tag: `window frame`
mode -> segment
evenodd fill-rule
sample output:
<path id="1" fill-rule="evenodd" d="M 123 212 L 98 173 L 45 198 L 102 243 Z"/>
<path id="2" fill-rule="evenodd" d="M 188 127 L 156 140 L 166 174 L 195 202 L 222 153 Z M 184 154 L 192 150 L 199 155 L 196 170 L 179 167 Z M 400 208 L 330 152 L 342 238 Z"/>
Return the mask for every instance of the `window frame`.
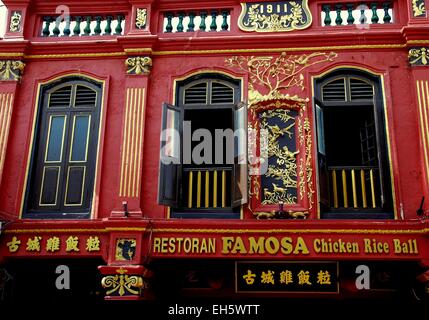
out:
<path id="1" fill-rule="evenodd" d="M 28 165 L 26 180 L 24 187 L 22 204 L 21 217 L 27 219 L 86 219 L 92 217 L 96 208 L 94 205 L 94 196 L 99 184 L 99 180 L 97 175 L 100 159 L 99 153 L 101 150 L 101 134 L 104 127 L 103 121 L 104 115 L 104 106 L 105 80 L 98 79 L 80 74 L 69 74 L 44 82 L 40 82 L 37 89 L 38 97 L 35 104 L 36 110 L 34 114 L 34 122 L 31 148 L 29 152 Z M 47 145 L 46 136 L 43 122 L 50 116 L 57 114 L 54 112 L 50 113 L 48 107 L 52 92 L 70 85 L 72 86 L 71 99 L 67 108 L 69 114 L 67 120 L 70 124 L 75 121 L 78 116 L 87 115 L 94 121 L 88 125 L 87 147 L 86 162 L 81 162 L 69 161 L 71 157 L 73 127 L 66 125 L 63 131 L 71 131 L 65 134 L 69 144 L 69 151 L 63 151 L 61 166 L 64 166 L 64 171 L 69 171 L 73 165 L 85 166 L 85 176 L 82 182 L 82 203 L 86 193 L 85 208 L 79 208 L 75 205 L 67 205 L 71 210 L 42 210 L 32 209 L 30 203 L 31 199 L 30 194 L 34 188 L 35 171 L 37 170 L 40 146 L 39 141 L 44 140 L 43 147 L 46 151 Z M 94 111 L 90 112 L 88 107 L 74 106 L 76 98 L 76 91 L 78 86 L 82 86 L 90 88 L 96 92 Z M 59 201 L 65 202 L 66 191 L 67 187 L 67 175 L 63 175 L 63 179 L 59 183 L 58 188 L 63 188 L 62 193 L 58 197 Z M 86 179 L 89 170 L 92 177 Z M 89 160 L 90 150 L 93 154 Z"/>
<path id="2" fill-rule="evenodd" d="M 315 112 L 316 104 L 321 104 L 328 107 L 337 107 L 345 105 L 350 108 L 369 106 L 373 108 L 373 112 L 376 132 L 376 143 L 379 150 L 378 164 L 380 171 L 380 180 L 384 203 L 381 209 L 373 209 L 369 208 L 356 210 L 352 208 L 346 209 L 342 208 L 334 209 L 329 207 L 329 211 L 323 211 L 320 197 L 323 192 L 320 179 L 321 171 L 319 162 L 318 139 L 316 145 L 318 189 L 319 201 L 318 210 L 322 219 L 394 219 L 395 215 L 394 183 L 391 172 L 390 150 L 388 141 L 387 112 L 385 105 L 383 90 L 383 77 L 366 71 L 349 67 L 339 68 L 314 79 L 313 113 Z M 345 78 L 345 101 L 323 101 L 323 87 L 339 78 Z M 357 100 L 353 101 L 351 98 L 350 79 L 357 79 L 372 85 L 374 94 L 372 101 L 368 99 Z M 320 127 L 315 116 L 315 128 Z M 324 187 L 329 189 L 329 185 Z"/>
<path id="3" fill-rule="evenodd" d="M 234 116 L 237 105 L 241 103 L 242 89 L 243 82 L 242 78 L 236 78 L 230 75 L 207 71 L 209 72 L 192 75 L 184 79 L 175 80 L 174 105 L 182 109 L 180 121 L 183 125 L 186 110 L 217 109 L 231 109 L 233 117 Z M 187 209 L 185 205 L 181 202 L 183 198 L 183 192 L 182 188 L 184 176 L 183 175 L 183 165 L 178 175 L 179 179 L 177 184 L 179 189 L 177 193 L 179 198 L 178 207 L 169 206 L 169 218 L 180 218 L 197 219 L 202 218 L 225 219 L 237 219 L 242 216 L 241 201 L 235 201 L 239 207 L 207 209 L 203 208 L 195 209 Z M 185 94 L 186 90 L 193 86 L 205 82 L 207 83 L 207 89 L 206 104 L 199 103 L 191 104 L 185 104 Z M 211 93 L 212 83 L 220 83 L 232 89 L 233 89 L 233 103 L 212 103 Z M 237 188 L 236 183 L 231 186 L 231 202 L 233 202 L 235 189 Z M 231 182 L 235 181 L 235 176 L 231 173 Z M 158 203 L 166 205 L 166 202 L 162 203 L 158 197 Z M 183 160 L 183 153 L 181 150 L 181 164 Z M 247 187 L 244 199 L 247 200 Z M 165 184 L 160 181 L 159 186 Z M 162 119 L 163 124 L 166 119 Z M 160 170 L 160 180 L 162 173 Z M 231 123 L 234 124 L 233 118 Z M 232 171 L 235 171 L 233 166 Z M 241 166 L 234 166 L 238 168 Z M 181 138 L 183 133 L 181 132 Z"/>

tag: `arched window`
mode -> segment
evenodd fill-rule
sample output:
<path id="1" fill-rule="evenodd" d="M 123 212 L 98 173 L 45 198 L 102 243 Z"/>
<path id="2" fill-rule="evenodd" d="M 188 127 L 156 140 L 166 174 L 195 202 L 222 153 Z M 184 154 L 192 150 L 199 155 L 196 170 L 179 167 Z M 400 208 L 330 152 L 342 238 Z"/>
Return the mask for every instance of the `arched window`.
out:
<path id="1" fill-rule="evenodd" d="M 315 109 L 317 128 L 320 195 L 320 209 L 324 218 L 393 218 L 393 203 L 387 143 L 384 105 L 380 78 L 363 71 L 351 69 L 340 69 L 316 80 L 315 85 Z"/>
<path id="2" fill-rule="evenodd" d="M 24 211 L 24 218 L 78 218 L 89 217 L 93 194 L 98 141 L 100 108 L 101 108 L 101 84 L 78 76 L 69 77 L 41 86 L 40 97 L 29 182 L 27 187 L 26 204 Z"/>
<path id="3" fill-rule="evenodd" d="M 191 77 L 177 83 L 176 100 L 176 105 L 164 104 L 162 124 L 163 134 L 161 144 L 158 203 L 172 207 L 171 216 L 178 217 L 239 218 L 240 206 L 247 201 L 247 179 L 245 138 L 247 134 L 247 107 L 240 102 L 240 81 L 226 76 L 208 73 Z M 166 131 L 170 132 L 170 137 L 165 136 Z M 244 137 L 237 132 L 246 132 Z"/>

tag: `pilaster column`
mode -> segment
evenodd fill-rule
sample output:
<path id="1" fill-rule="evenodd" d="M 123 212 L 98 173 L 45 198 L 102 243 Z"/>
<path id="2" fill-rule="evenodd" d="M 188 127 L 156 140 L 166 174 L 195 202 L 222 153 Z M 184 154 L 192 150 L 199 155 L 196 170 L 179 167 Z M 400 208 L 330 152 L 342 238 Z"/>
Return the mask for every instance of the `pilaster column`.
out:
<path id="1" fill-rule="evenodd" d="M 413 94 L 415 97 L 415 105 L 417 109 L 420 138 L 422 171 L 423 175 L 423 190 L 426 201 L 425 207 L 427 211 L 429 207 L 428 203 L 429 197 L 429 46 L 414 46 L 408 48 L 409 61 L 413 78 Z"/>
<path id="2" fill-rule="evenodd" d="M 5 39 L 18 38 L 24 39 L 23 33 L 24 35 L 25 24 L 28 8 L 30 0 L 19 0 L 21 1 L 16 1 L 12 4 L 8 5 L 8 12 L 6 22 L 6 31 L 4 37 Z"/>
<path id="3" fill-rule="evenodd" d="M 137 56 L 128 58 L 125 62 L 127 75 L 126 76 L 124 98 L 125 102 L 123 116 L 120 159 L 118 195 L 122 202 L 122 208 L 112 212 L 112 217 L 141 217 L 142 213 L 140 208 L 142 175 L 143 153 L 145 118 L 145 111 L 148 92 L 148 78 L 152 64 L 151 58 L 147 56 Z"/>
<path id="4" fill-rule="evenodd" d="M 127 35 L 135 35 L 151 33 L 151 12 L 153 0 L 131 0 L 130 2 L 132 6 L 132 11 L 131 20 L 130 31 Z"/>
<path id="5" fill-rule="evenodd" d="M 12 60 L 0 60 L 0 185 L 1 183 L 5 160 L 11 121 L 15 98 L 18 87 L 25 65 L 22 61 Z"/>

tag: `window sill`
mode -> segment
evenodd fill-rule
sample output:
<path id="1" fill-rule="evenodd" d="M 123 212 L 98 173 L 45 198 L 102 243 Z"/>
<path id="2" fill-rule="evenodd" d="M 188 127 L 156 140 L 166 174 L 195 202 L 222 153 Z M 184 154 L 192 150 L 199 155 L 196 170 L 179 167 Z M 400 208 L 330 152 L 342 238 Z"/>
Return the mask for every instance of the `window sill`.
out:
<path id="1" fill-rule="evenodd" d="M 324 212 L 326 213 L 321 213 L 321 219 L 326 219 L 349 220 L 358 219 L 367 220 L 393 220 L 394 218 L 394 214 L 390 212 L 380 212 L 376 213 L 372 212 Z"/>

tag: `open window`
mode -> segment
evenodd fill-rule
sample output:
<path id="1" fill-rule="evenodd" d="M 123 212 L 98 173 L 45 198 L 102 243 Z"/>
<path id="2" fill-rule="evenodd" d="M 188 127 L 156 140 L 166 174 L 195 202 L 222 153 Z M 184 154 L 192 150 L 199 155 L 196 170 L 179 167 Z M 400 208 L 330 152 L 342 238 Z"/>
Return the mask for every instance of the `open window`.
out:
<path id="1" fill-rule="evenodd" d="M 161 140 L 160 163 L 159 188 L 158 203 L 173 207 L 179 206 L 179 185 L 181 170 L 181 159 L 180 155 L 181 151 L 181 136 L 182 128 L 181 123 L 182 115 L 181 108 L 164 103 L 162 107 L 162 125 Z"/>
<path id="2" fill-rule="evenodd" d="M 241 205 L 247 201 L 247 110 L 246 105 L 240 102 L 240 81 L 215 74 L 208 74 L 189 78 L 178 83 L 176 106 L 163 104 L 158 202 L 171 207 L 171 216 L 187 218 L 239 218 Z"/>
<path id="3" fill-rule="evenodd" d="M 235 207 L 239 206 L 247 202 L 248 181 L 247 164 L 247 104 L 239 102 L 234 109 L 234 131 L 235 135 L 234 146 L 234 175 L 233 183 L 234 181 L 233 205 Z"/>
<path id="4" fill-rule="evenodd" d="M 314 109 L 316 121 L 319 182 L 319 198 L 322 217 L 327 218 L 393 218 L 393 207 L 392 190 L 389 167 L 384 107 L 382 96 L 380 79 L 367 73 L 350 69 L 344 69 L 332 73 L 316 81 L 316 96 L 314 100 Z"/>

